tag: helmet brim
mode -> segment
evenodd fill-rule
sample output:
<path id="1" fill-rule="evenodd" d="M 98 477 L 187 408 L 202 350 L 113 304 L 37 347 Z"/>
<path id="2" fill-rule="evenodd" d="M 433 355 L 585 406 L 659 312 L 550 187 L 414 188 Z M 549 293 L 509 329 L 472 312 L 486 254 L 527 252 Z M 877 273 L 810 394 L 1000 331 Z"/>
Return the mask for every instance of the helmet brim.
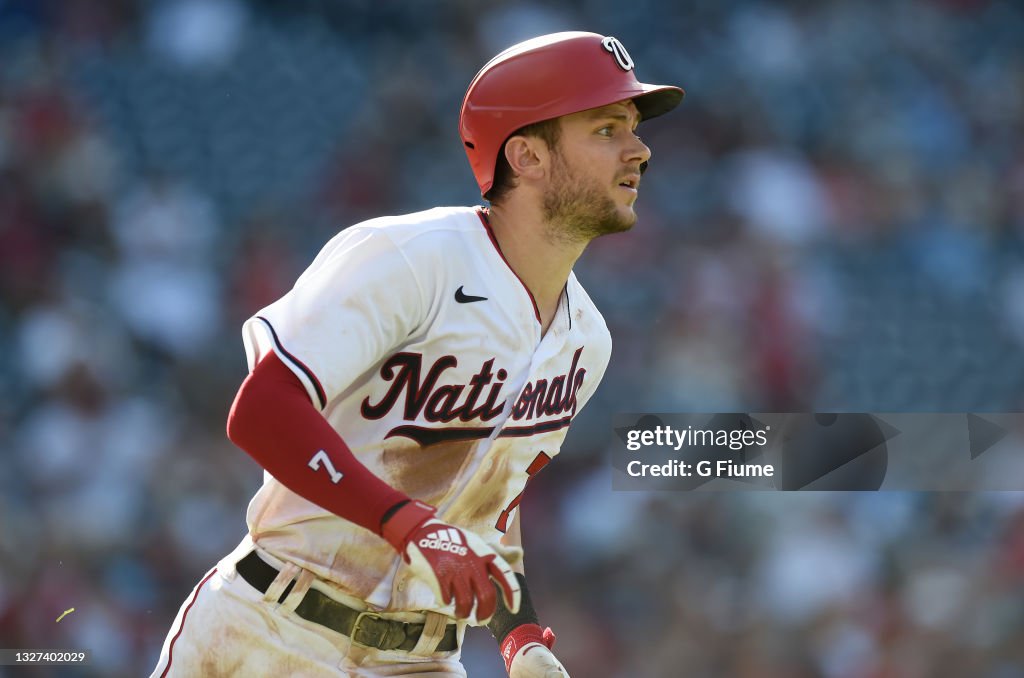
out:
<path id="1" fill-rule="evenodd" d="M 686 92 L 679 87 L 662 85 L 641 84 L 644 93 L 632 98 L 643 121 L 665 114 L 675 108 L 682 102 Z"/>

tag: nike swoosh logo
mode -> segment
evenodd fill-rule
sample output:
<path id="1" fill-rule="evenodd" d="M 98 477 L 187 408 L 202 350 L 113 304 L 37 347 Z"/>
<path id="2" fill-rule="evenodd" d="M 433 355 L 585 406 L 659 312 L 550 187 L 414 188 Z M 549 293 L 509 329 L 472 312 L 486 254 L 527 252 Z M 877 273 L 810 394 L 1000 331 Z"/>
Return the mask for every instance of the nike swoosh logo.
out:
<path id="1" fill-rule="evenodd" d="M 455 299 L 457 303 L 469 303 L 486 300 L 488 297 L 467 295 L 463 291 L 463 286 L 460 286 L 455 293 Z"/>

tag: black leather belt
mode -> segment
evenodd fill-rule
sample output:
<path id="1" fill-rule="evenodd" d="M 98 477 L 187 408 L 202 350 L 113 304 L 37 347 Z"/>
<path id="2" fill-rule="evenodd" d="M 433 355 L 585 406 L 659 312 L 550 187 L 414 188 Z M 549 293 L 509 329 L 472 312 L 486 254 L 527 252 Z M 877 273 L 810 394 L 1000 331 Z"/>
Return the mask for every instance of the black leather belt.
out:
<path id="1" fill-rule="evenodd" d="M 410 651 L 414 649 L 424 629 L 424 623 L 408 623 L 387 619 L 373 613 L 354 609 L 334 600 L 316 589 L 310 588 L 295 609 L 296 614 L 308 621 L 324 626 L 348 637 L 358 644 L 383 650 L 395 650 Z M 261 593 L 265 593 L 280 572 L 253 551 L 237 562 L 236 569 L 243 579 Z M 456 624 L 448 624 L 435 651 L 450 652 L 458 648 L 457 629 Z M 291 581 L 278 599 L 279 603 L 283 602 L 291 591 L 295 581 Z"/>

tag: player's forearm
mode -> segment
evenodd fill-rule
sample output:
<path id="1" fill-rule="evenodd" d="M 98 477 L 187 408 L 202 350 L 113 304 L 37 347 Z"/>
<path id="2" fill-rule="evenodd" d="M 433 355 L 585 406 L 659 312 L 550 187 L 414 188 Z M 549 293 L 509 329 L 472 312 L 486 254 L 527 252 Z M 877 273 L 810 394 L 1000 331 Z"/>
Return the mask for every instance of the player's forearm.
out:
<path id="1" fill-rule="evenodd" d="M 260 362 L 242 385 L 232 406 L 227 425 L 228 437 L 251 456 L 275 478 L 296 493 L 339 516 L 380 535 L 382 516 L 394 505 L 409 498 L 374 475 L 356 458 L 340 436 L 314 407 L 300 381 L 272 352 Z"/>
<path id="2" fill-rule="evenodd" d="M 515 576 L 519 583 L 521 598 L 519 609 L 514 612 L 499 604 L 497 611 L 490 621 L 487 626 L 498 643 L 502 644 L 515 629 L 525 625 L 539 625 L 539 619 L 534 609 L 526 583 L 525 576 L 519 572 Z"/>

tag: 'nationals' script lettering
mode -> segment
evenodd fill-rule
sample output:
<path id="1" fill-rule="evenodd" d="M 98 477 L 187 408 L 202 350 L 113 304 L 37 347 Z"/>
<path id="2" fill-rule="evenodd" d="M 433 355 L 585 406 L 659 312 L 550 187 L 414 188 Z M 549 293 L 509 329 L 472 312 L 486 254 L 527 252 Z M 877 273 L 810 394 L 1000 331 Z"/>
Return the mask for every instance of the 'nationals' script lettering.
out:
<path id="1" fill-rule="evenodd" d="M 403 420 L 414 421 L 421 416 L 428 422 L 474 421 L 488 422 L 502 412 L 501 390 L 508 376 L 506 369 L 494 369 L 494 358 L 486 360 L 466 384 L 444 384 L 442 378 L 445 372 L 459 365 L 456 356 L 446 355 L 436 360 L 424 373 L 423 356 L 418 353 L 403 352 L 394 355 L 381 366 L 380 377 L 391 385 L 382 398 L 374 404 L 368 396 L 361 404 L 361 414 L 368 419 L 382 419 L 401 402 Z M 586 369 L 577 366 L 584 347 L 575 350 L 568 373 L 548 379 L 538 379 L 526 384 L 512 410 L 511 419 L 519 420 L 575 413 L 577 404 L 576 396 L 585 378 Z"/>

